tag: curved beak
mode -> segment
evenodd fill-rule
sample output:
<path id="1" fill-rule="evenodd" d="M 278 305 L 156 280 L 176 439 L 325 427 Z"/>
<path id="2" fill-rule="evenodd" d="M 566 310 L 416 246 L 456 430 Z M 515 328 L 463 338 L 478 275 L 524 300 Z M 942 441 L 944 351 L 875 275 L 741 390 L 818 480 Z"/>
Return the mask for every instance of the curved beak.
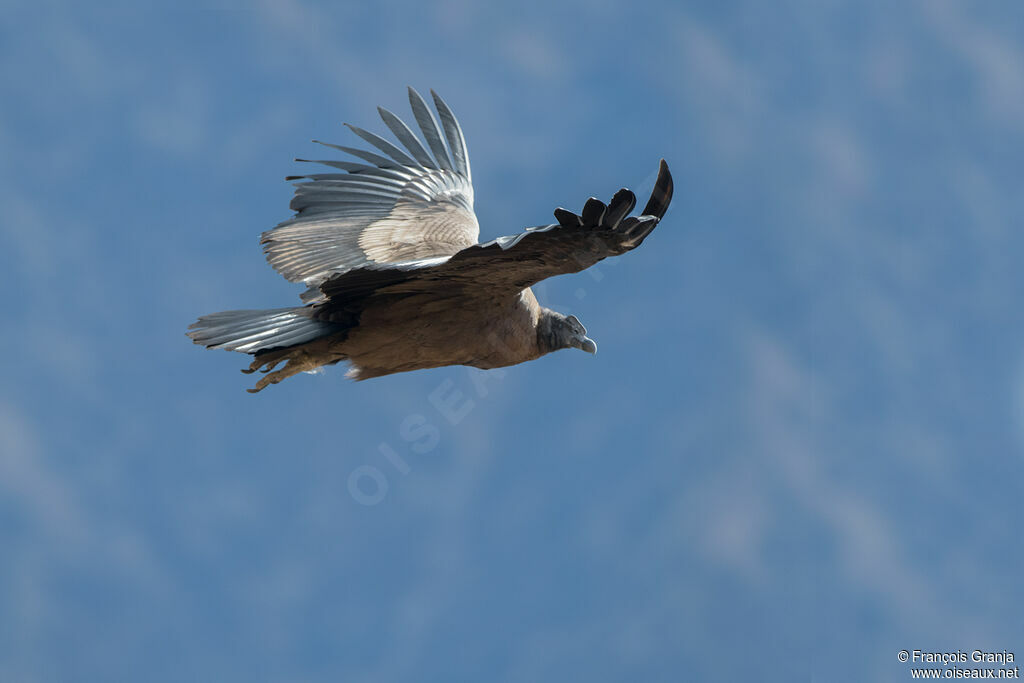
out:
<path id="1" fill-rule="evenodd" d="M 597 350 L 597 345 L 591 338 L 581 335 L 573 340 L 575 343 L 573 345 L 581 350 L 591 354 L 596 354 Z"/>

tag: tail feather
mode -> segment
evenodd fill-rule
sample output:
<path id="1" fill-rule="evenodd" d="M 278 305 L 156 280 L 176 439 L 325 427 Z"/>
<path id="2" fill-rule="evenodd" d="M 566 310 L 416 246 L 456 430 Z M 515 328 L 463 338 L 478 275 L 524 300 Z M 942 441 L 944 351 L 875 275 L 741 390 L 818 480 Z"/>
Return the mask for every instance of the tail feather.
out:
<path id="1" fill-rule="evenodd" d="M 187 335 L 196 343 L 211 348 L 218 348 L 252 354 L 264 350 L 291 346 L 308 342 L 339 330 L 337 325 L 311 319 L 311 307 L 299 307 L 267 310 L 241 310 L 221 312 L 202 316 L 190 326 Z"/>

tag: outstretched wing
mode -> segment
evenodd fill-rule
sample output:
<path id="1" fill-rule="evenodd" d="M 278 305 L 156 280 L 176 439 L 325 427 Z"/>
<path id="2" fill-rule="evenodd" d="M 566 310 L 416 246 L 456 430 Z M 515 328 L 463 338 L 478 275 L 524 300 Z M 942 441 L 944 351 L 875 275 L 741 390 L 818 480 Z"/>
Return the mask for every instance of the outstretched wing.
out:
<path id="1" fill-rule="evenodd" d="M 663 159 L 652 195 L 640 216 L 627 217 L 636 204 L 635 195 L 627 189 L 619 190 L 607 206 L 593 197 L 587 201 L 580 215 L 556 208 L 557 224 L 528 229 L 520 234 L 469 247 L 451 256 L 384 266 L 370 266 L 333 276 L 319 286 L 320 294 L 328 299 L 316 317 L 321 320 L 346 320 L 356 312 L 367 298 L 430 291 L 460 297 L 501 297 L 516 293 L 548 277 L 580 271 L 608 257 L 622 254 L 639 246 L 664 216 L 672 198 L 673 182 L 667 165 Z"/>
<path id="2" fill-rule="evenodd" d="M 426 147 L 403 121 L 386 109 L 377 108 L 384 122 L 403 146 L 404 150 L 381 137 L 354 126 L 347 127 L 383 154 L 320 142 L 358 158 L 362 162 L 326 160 L 312 161 L 343 171 L 288 177 L 300 180 L 290 206 L 297 215 L 261 235 L 268 263 L 290 281 L 315 285 L 332 275 L 357 268 L 451 255 L 478 242 L 479 228 L 473 209 L 473 193 L 469 162 L 462 130 L 447 104 L 431 90 L 441 122 L 440 126 L 421 96 L 409 87 L 409 101 L 426 143 Z"/>
<path id="3" fill-rule="evenodd" d="M 627 217 L 636 205 L 635 195 L 628 189 L 619 189 L 607 206 L 595 198 L 588 199 L 580 215 L 561 208 L 555 210 L 556 224 L 530 229 L 517 235 L 502 237 L 488 243 L 467 248 L 448 259 L 445 266 L 455 276 L 467 276 L 487 287 L 519 290 L 553 276 L 581 271 L 608 257 L 620 255 L 639 246 L 654 229 L 667 211 L 673 192 L 672 178 L 666 162 L 662 159 L 652 196 L 639 216 Z"/>

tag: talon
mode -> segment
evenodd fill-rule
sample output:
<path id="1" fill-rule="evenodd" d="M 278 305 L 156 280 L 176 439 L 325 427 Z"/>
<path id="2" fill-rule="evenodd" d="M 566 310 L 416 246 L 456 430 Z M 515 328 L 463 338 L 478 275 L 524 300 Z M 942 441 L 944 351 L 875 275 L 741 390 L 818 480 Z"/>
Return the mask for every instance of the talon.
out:
<path id="1" fill-rule="evenodd" d="M 277 383 L 272 381 L 273 375 L 268 375 L 260 380 L 252 389 L 247 389 L 247 392 L 253 394 L 257 393 L 261 391 L 265 388 L 271 383 Z"/>
<path id="2" fill-rule="evenodd" d="M 284 359 L 278 359 L 267 363 L 268 367 L 261 372 L 269 373 L 259 380 L 253 388 L 246 390 L 250 393 L 257 393 L 271 384 L 276 384 L 300 372 L 314 368 L 318 365 L 316 362 L 298 360 L 294 358 L 290 358 L 287 362 L 285 366 L 273 372 L 268 372 Z"/>

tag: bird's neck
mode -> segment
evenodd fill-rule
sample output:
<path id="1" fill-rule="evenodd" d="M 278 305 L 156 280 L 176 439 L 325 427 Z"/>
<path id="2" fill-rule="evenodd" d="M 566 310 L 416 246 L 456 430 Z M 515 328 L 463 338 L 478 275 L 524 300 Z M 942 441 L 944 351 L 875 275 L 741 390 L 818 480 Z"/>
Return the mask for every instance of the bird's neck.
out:
<path id="1" fill-rule="evenodd" d="M 538 349 L 541 355 L 553 352 L 564 347 L 561 343 L 560 336 L 557 332 L 558 316 L 548 309 L 543 308 L 538 318 L 537 331 L 537 343 Z"/>

